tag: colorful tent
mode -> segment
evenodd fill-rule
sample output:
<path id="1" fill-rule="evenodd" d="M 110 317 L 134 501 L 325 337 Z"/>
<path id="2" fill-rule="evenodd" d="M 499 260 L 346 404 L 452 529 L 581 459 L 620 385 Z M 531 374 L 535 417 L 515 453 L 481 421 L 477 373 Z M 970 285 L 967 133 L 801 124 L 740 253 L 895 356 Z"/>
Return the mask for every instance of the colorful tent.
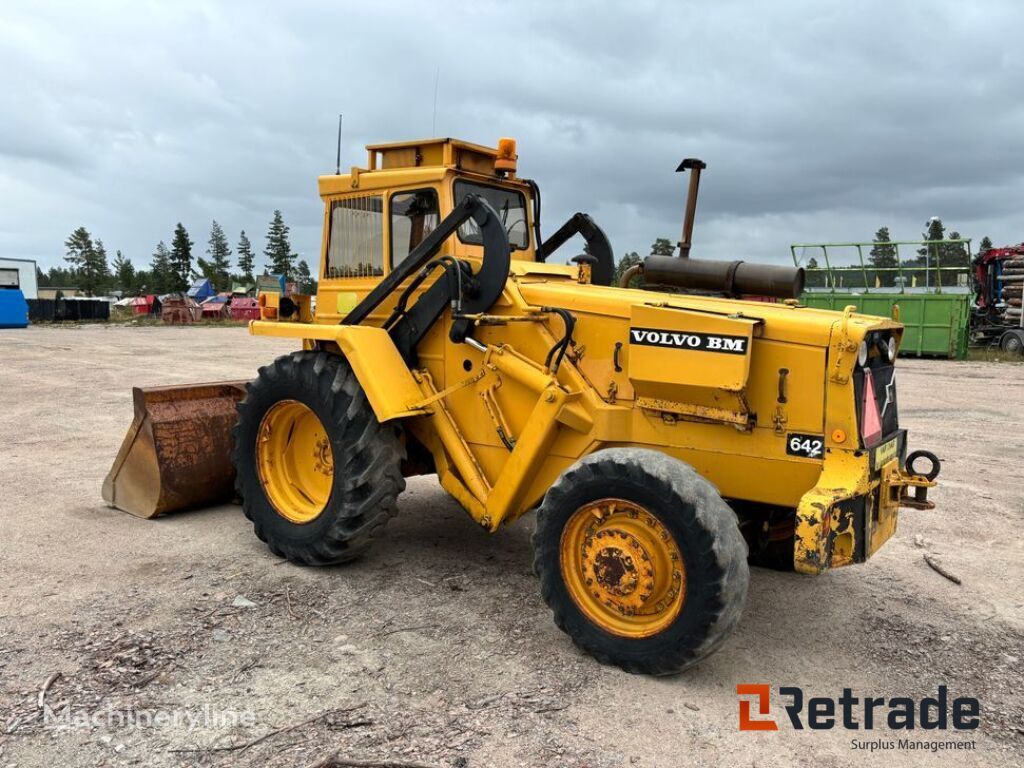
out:
<path id="1" fill-rule="evenodd" d="M 195 301 L 200 303 L 215 294 L 209 279 L 204 278 L 195 282 L 188 290 L 187 296 Z"/>

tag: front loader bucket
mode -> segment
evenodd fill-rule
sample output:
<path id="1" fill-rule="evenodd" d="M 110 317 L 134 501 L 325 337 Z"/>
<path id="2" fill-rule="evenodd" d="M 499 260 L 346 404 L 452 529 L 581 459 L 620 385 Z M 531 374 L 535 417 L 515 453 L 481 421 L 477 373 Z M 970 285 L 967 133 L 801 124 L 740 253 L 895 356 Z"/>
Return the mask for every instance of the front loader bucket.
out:
<path id="1" fill-rule="evenodd" d="M 245 396 L 245 381 L 236 381 L 133 389 L 134 418 L 102 487 L 102 496 L 109 505 L 143 518 L 152 518 L 167 512 L 229 501 L 233 497 L 234 470 L 231 460 L 232 440 L 231 431 L 236 421 L 236 403 Z"/>

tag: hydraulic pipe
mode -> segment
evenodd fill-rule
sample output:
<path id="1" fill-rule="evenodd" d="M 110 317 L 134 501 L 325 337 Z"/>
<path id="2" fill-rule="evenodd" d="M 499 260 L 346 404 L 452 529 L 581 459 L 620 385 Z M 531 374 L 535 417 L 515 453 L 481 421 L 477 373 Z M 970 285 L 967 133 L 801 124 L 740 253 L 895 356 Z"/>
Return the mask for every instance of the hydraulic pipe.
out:
<path id="1" fill-rule="evenodd" d="M 636 264 L 627 269 L 620 278 L 619 286 L 627 289 L 632 278 L 642 273 L 643 269 L 641 264 Z"/>

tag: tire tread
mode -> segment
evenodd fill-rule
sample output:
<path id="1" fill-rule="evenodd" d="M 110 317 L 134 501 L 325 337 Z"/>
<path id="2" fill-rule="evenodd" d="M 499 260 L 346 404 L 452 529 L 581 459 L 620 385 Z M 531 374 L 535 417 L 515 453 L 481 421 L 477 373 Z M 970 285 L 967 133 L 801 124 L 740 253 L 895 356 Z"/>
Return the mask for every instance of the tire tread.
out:
<path id="1" fill-rule="evenodd" d="M 234 430 L 234 461 L 236 468 L 236 490 L 243 501 L 243 511 L 254 526 L 255 533 L 278 556 L 302 565 L 327 565 L 348 562 L 363 553 L 397 511 L 397 498 L 406 486 L 400 468 L 405 452 L 397 427 L 378 422 L 358 381 L 343 358 L 321 351 L 301 351 L 280 357 L 271 364 L 260 368 L 257 379 L 247 385 L 247 395 L 238 405 L 239 418 Z M 268 401 L 284 386 L 309 395 L 334 417 L 334 428 L 339 429 L 345 449 L 342 457 L 335 446 L 335 471 L 343 476 L 335 479 L 328 505 L 322 514 L 330 516 L 330 523 L 317 541 L 300 543 L 274 534 L 267 522 L 267 513 L 277 515 L 264 494 L 255 459 L 255 450 L 247 443 L 254 441 Z"/>

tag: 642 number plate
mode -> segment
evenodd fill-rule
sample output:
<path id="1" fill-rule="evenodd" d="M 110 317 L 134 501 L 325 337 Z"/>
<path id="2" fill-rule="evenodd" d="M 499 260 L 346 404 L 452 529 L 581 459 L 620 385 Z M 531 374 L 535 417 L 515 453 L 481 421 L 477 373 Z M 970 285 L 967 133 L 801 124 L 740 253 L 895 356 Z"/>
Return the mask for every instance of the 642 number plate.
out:
<path id="1" fill-rule="evenodd" d="M 787 454 L 806 458 L 819 459 L 823 458 L 824 450 L 824 439 L 823 435 L 814 435 L 795 433 L 788 433 L 786 440 L 786 450 Z"/>

